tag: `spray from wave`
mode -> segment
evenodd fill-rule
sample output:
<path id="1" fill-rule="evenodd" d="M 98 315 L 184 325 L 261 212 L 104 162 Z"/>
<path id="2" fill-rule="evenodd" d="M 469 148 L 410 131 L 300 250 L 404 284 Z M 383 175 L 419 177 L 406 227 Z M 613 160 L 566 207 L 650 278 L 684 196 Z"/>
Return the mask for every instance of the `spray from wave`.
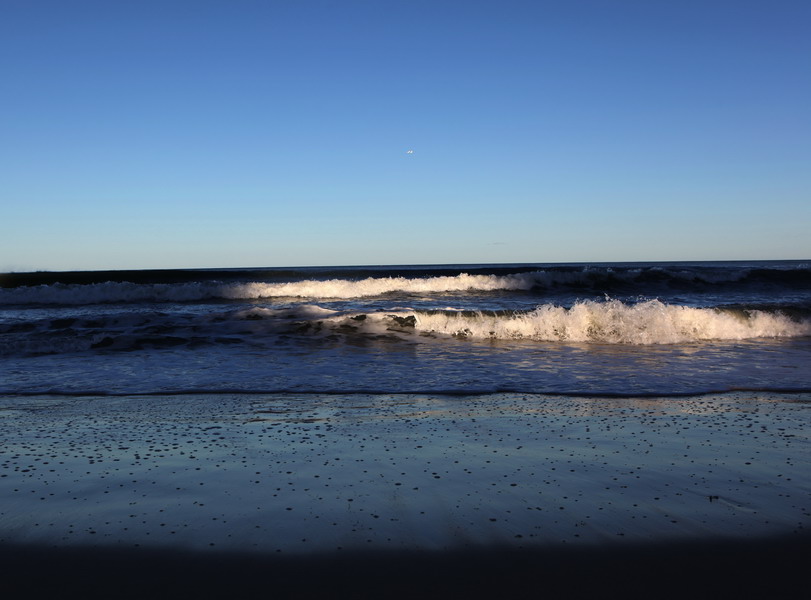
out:
<path id="1" fill-rule="evenodd" d="M 587 342 L 618 344 L 668 344 L 708 340 L 737 340 L 776 337 L 798 337 L 811 335 L 811 319 L 796 321 L 781 313 L 758 310 L 738 310 L 706 309 L 669 305 L 655 299 L 637 304 L 626 304 L 616 300 L 610 300 L 605 302 L 581 301 L 568 308 L 547 304 L 528 312 L 512 314 L 508 316 L 482 313 L 437 312 L 415 314 L 415 329 L 425 332 L 432 332 L 474 339 L 520 339 L 542 341 Z"/>
<path id="2" fill-rule="evenodd" d="M 668 304 L 656 299 L 632 304 L 608 299 L 604 301 L 582 300 L 567 308 L 553 304 L 543 304 L 530 311 L 474 311 L 447 309 L 439 310 L 402 310 L 365 313 L 331 310 L 311 305 L 305 305 L 290 309 L 250 308 L 231 313 L 229 321 L 236 327 L 246 327 L 237 323 L 250 322 L 254 334 L 270 333 L 374 335 L 389 334 L 415 334 L 437 338 L 450 337 L 478 340 L 524 340 L 550 342 L 577 342 L 644 345 L 649 344 L 670 344 L 711 340 L 736 340 L 811 336 L 811 318 L 795 319 L 778 310 L 727 308 L 695 308 Z"/>

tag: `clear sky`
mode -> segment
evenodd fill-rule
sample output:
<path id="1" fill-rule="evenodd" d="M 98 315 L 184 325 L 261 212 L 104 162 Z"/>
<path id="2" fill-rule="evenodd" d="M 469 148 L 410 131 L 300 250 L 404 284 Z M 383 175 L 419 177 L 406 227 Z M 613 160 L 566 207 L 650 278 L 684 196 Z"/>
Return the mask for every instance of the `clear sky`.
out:
<path id="1" fill-rule="evenodd" d="M 38 270 L 439 263 L 811 258 L 811 3 L 807 0 L 559 0 L 555 1 L 311 0 L 0 0 L 0 270 Z"/>

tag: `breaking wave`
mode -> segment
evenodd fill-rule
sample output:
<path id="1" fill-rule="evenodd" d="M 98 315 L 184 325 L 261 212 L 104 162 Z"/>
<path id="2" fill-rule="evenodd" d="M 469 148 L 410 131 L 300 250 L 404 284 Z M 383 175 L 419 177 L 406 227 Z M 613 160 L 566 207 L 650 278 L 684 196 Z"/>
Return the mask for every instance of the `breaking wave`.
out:
<path id="1" fill-rule="evenodd" d="M 707 340 L 738 340 L 769 337 L 799 337 L 811 335 L 811 319 L 795 320 L 780 312 L 738 309 L 711 309 L 669 305 L 657 300 L 652 300 L 635 304 L 626 304 L 616 300 L 610 300 L 605 302 L 581 301 L 568 308 L 547 304 L 528 312 L 509 315 L 456 313 L 444 311 L 419 314 L 415 315 L 415 328 L 421 331 L 434 332 L 477 339 L 523 339 L 545 341 L 591 342 L 622 344 L 668 344 Z"/>
<path id="2" fill-rule="evenodd" d="M 66 353 L 88 351 L 142 350 L 181 347 L 222 346 L 242 344 L 260 348 L 280 343 L 295 343 L 296 339 L 329 339 L 331 343 L 361 339 L 399 338 L 416 342 L 460 338 L 476 341 L 518 340 L 548 342 L 647 345 L 811 336 L 811 316 L 808 311 L 790 316 L 778 310 L 735 308 L 697 308 L 666 304 L 657 299 L 631 304 L 615 300 L 598 301 L 582 300 L 568 308 L 546 303 L 528 311 L 403 310 L 368 312 L 330 310 L 316 305 L 301 305 L 293 308 L 277 309 L 258 307 L 201 314 L 127 313 L 100 318 L 44 319 L 40 322 L 0 325 L 0 355 Z"/>

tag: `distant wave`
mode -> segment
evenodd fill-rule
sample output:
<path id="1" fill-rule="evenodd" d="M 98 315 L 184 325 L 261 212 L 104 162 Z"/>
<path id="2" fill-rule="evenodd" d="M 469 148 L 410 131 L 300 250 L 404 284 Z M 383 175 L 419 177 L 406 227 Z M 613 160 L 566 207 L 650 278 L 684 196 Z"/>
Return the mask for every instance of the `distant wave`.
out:
<path id="1" fill-rule="evenodd" d="M 508 275 L 504 276 L 461 274 L 457 276 L 421 278 L 387 277 L 362 279 L 357 281 L 345 279 L 319 280 L 308 280 L 285 283 L 263 283 L 259 282 L 237 283 L 201 282 L 170 284 L 138 284 L 126 282 L 108 282 L 82 285 L 74 284 L 58 284 L 20 287 L 0 290 L 0 305 L 53 304 L 73 305 L 130 302 L 182 302 L 212 299 L 250 300 L 277 298 L 348 299 L 378 296 L 392 292 L 409 293 L 424 293 L 502 290 L 530 290 L 537 284 L 537 274 Z"/>
<path id="2" fill-rule="evenodd" d="M 396 276 L 385 277 L 310 279 L 285 282 L 240 281 L 181 281 L 173 283 L 138 283 L 126 281 L 112 281 L 82 284 L 76 283 L 57 283 L 0 288 L 0 305 L 84 305 L 108 303 L 185 302 L 212 300 L 255 300 L 284 298 L 307 299 L 347 299 L 366 298 L 391 294 L 441 294 L 466 292 L 553 290 L 570 290 L 575 293 L 640 295 L 657 296 L 657 292 L 743 289 L 763 287 L 807 291 L 811 288 L 811 271 L 807 268 L 783 269 L 733 269 L 644 267 L 638 268 L 581 267 L 576 269 L 548 269 L 517 273 L 493 274 L 468 274 L 414 277 Z"/>

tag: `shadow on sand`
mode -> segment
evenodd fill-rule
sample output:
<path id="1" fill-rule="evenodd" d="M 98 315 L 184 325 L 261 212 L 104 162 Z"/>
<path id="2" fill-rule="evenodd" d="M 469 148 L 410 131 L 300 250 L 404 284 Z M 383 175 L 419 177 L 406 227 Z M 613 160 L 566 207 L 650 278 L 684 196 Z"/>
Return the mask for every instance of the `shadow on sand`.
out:
<path id="1" fill-rule="evenodd" d="M 10 598 L 47 594 L 61 597 L 152 598 L 442 598 L 467 598 L 488 595 L 510 598 L 711 598 L 798 597 L 798 590 L 807 589 L 807 565 L 811 550 L 811 535 L 728 542 L 682 543 L 663 545 L 616 545 L 594 549 L 546 548 L 532 549 L 484 548 L 445 552 L 353 552 L 291 557 L 252 554 L 131 549 L 50 548 L 18 545 L 0 545 L 0 561 L 4 574 L 4 596 Z"/>

